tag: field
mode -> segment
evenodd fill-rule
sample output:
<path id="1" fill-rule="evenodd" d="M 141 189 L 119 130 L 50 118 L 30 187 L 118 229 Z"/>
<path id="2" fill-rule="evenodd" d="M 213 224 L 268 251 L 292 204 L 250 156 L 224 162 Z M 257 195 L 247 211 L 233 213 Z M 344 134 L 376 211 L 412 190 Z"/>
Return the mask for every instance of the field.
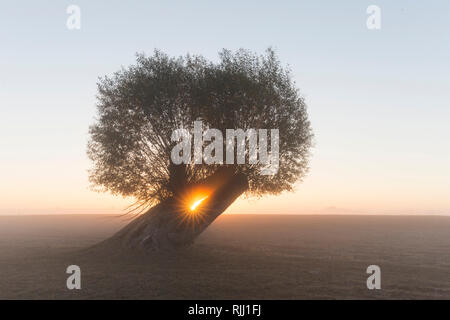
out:
<path id="1" fill-rule="evenodd" d="M 222 215 L 198 239 L 194 245 L 185 250 L 169 253 L 148 253 L 99 252 L 85 249 L 108 237 L 128 222 L 122 218 L 102 215 L 61 215 L 57 216 L 0 216 L 0 299 L 423 299 L 450 299 L 450 217 L 432 216 L 383 216 L 257 215 Z M 66 267 L 73 264 L 80 266 L 82 290 L 67 290 L 66 285 Z M 366 286 L 366 267 L 374 264 L 381 267 L 381 290 L 368 290 Z"/>

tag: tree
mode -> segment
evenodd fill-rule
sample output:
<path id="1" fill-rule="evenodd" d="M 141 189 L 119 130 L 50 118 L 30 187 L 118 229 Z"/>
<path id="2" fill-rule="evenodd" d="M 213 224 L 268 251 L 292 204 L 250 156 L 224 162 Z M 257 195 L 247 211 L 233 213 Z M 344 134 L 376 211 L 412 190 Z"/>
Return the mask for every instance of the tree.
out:
<path id="1" fill-rule="evenodd" d="M 157 248 L 182 246 L 191 242 L 201 232 L 238 197 L 242 194 L 261 196 L 265 194 L 278 194 L 286 190 L 292 190 L 295 183 L 303 178 L 307 170 L 309 152 L 313 135 L 308 118 L 305 103 L 294 83 L 288 70 L 282 67 L 273 50 L 269 48 L 263 56 L 242 49 L 235 52 L 224 50 L 219 53 L 219 62 L 214 63 L 201 56 L 187 55 L 183 57 L 173 58 L 157 50 L 152 56 L 137 55 L 137 63 L 127 68 L 123 68 L 111 77 L 100 78 L 98 85 L 97 120 L 90 128 L 90 140 L 88 144 L 88 155 L 93 162 L 93 167 L 90 172 L 90 181 L 101 191 L 108 191 L 117 195 L 134 197 L 136 201 L 130 211 L 143 213 L 107 242 L 117 242 L 127 247 Z M 172 139 L 173 131 L 182 127 L 193 133 L 194 121 L 202 120 L 204 129 L 214 128 L 224 133 L 229 129 L 279 129 L 279 167 L 277 173 L 272 175 L 261 175 L 261 163 L 249 163 L 249 151 L 245 148 L 245 164 L 207 163 L 195 164 L 193 157 L 188 163 L 174 164 L 171 160 L 171 153 L 177 142 Z M 199 204 L 194 213 L 189 207 L 196 200 Z M 237 158 L 237 148 L 233 148 L 233 152 Z"/>

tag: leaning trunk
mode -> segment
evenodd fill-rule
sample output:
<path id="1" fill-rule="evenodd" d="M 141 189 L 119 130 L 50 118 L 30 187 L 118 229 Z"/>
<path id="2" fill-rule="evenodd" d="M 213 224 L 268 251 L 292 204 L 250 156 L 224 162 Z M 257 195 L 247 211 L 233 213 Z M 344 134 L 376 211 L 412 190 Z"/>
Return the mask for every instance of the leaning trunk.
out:
<path id="1" fill-rule="evenodd" d="M 202 232 L 244 192 L 249 188 L 247 178 L 242 174 L 236 173 L 226 170 L 220 170 L 210 177 L 196 184 L 186 188 L 183 195 L 168 199 L 151 208 L 150 210 L 136 218 L 112 237 L 100 245 L 112 245 L 128 249 L 163 250 L 178 248 L 191 244 L 195 239 Z M 190 202 L 196 200 L 189 195 L 195 195 L 200 189 L 208 195 L 193 211 L 190 207 Z"/>

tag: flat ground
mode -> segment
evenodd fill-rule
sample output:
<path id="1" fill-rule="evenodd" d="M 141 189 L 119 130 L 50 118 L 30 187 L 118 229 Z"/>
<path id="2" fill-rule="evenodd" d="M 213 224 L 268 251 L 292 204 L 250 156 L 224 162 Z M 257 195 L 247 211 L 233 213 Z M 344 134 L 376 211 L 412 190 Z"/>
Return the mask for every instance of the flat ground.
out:
<path id="1" fill-rule="evenodd" d="M 128 221 L 118 217 L 94 215 L 68 215 L 64 216 L 0 216 L 0 298 L 5 299 L 302 299 L 359 299 L 363 298 L 402 299 L 450 299 L 450 217 L 428 216 L 300 216 L 276 215 L 223 215 L 188 249 L 173 254 L 147 254 L 92 253 L 82 250 L 110 236 Z M 82 289 L 69 291 L 66 287 L 66 267 L 72 264 L 80 265 L 82 274 Z M 381 290 L 367 290 L 366 285 L 366 267 L 373 264 L 381 266 Z"/>

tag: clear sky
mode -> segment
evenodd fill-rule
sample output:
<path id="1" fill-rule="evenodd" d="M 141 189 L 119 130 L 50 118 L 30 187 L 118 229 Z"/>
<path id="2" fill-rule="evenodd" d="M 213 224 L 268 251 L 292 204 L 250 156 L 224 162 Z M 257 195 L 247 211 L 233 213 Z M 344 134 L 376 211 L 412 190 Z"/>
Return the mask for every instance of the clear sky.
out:
<path id="1" fill-rule="evenodd" d="M 339 213 L 450 214 L 450 4 L 449 0 L 435 1 L 382 0 L 328 1 L 213 1 L 209 0 L 157 1 L 1 1 L 0 9 L 0 214 L 109 213 L 118 213 L 131 201 L 93 192 L 89 187 L 87 170 L 90 165 L 85 153 L 89 126 L 94 121 L 97 77 L 111 73 L 134 62 L 136 52 L 151 53 L 156 47 L 171 55 L 197 53 L 216 61 L 219 49 L 244 48 L 259 52 L 270 46 L 275 48 L 282 62 L 290 65 L 296 82 L 306 100 L 316 138 L 310 173 L 294 193 L 254 200 L 240 199 L 228 209 L 228 213 Z M 371 30 L 366 27 L 367 7 L 373 4 L 381 8 L 381 30 Z M 68 30 L 66 9 L 73 3 L 81 8 L 81 30 Z"/>

